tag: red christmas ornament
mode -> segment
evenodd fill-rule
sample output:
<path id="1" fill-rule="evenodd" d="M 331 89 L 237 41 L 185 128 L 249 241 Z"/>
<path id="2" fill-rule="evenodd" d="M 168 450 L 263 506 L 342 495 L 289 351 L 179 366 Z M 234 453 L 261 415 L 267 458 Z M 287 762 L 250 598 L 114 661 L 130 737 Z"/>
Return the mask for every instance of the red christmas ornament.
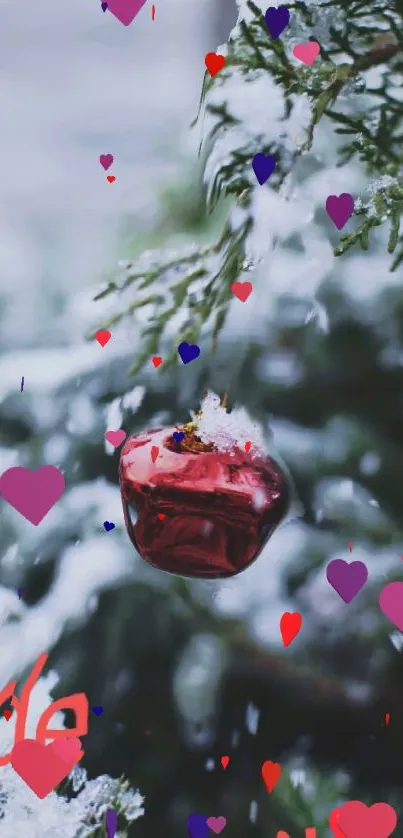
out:
<path id="1" fill-rule="evenodd" d="M 126 526 L 131 540 L 143 559 L 159 569 L 189 577 L 208 578 L 223 578 L 232 576 L 246 569 L 257 557 L 288 509 L 289 488 L 286 476 L 278 464 L 253 445 L 251 452 L 245 453 L 244 443 L 231 445 L 229 450 L 222 450 L 213 442 L 202 441 L 197 435 L 197 424 L 193 422 L 185 426 L 151 430 L 128 438 L 120 455 L 120 483 Z M 154 463 L 151 452 L 157 448 L 160 452 Z M 178 442 L 172 434 L 185 434 Z"/>

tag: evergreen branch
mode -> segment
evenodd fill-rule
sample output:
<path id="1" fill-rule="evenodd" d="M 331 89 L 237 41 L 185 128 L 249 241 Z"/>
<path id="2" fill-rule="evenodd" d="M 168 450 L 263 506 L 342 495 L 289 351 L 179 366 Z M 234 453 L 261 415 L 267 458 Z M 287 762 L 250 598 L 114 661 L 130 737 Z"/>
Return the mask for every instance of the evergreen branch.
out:
<path id="1" fill-rule="evenodd" d="M 218 140 L 233 131 L 236 147 L 227 149 L 219 165 L 214 165 L 206 196 L 207 209 L 213 211 L 221 195 L 234 196 L 239 207 L 244 210 L 244 222 L 234 230 L 228 220 L 217 243 L 181 256 L 168 257 L 156 253 L 153 264 L 130 266 L 122 283 L 110 282 L 95 298 L 102 299 L 112 294 L 124 294 L 135 284 L 137 296 L 105 323 L 104 328 L 117 324 L 124 318 L 147 306 L 153 307 L 152 319 L 143 333 L 143 349 L 131 371 L 136 373 L 151 355 L 160 351 L 166 328 L 175 314 L 185 306 L 189 307 L 189 317 L 180 330 L 171 353 L 164 361 L 163 372 L 178 360 L 176 347 L 183 341 L 196 342 L 205 329 L 211 329 L 212 346 L 214 351 L 232 299 L 231 286 L 241 273 L 245 257 L 247 238 L 253 226 L 251 203 L 252 191 L 256 188 L 251 167 L 252 157 L 259 152 L 276 157 L 276 168 L 269 184 L 277 191 L 283 183 L 295 158 L 312 147 L 316 124 L 325 116 L 335 125 L 335 132 L 346 137 L 348 142 L 339 150 L 339 166 L 358 156 L 368 172 L 381 172 L 390 179 L 374 185 L 373 195 L 366 206 L 356 200 L 355 215 L 365 217 L 353 232 L 342 236 L 334 254 L 338 257 L 356 244 L 368 249 L 370 231 L 386 222 L 390 225 L 387 250 L 395 255 L 391 271 L 403 262 L 403 240 L 400 234 L 400 221 L 403 205 L 403 188 L 399 180 L 402 162 L 401 143 L 402 106 L 394 95 L 392 72 L 398 70 L 403 41 L 402 28 L 403 0 L 397 0 L 392 10 L 386 0 L 373 0 L 369 17 L 368 0 L 352 0 L 347 9 L 342 0 L 323 0 L 313 10 L 298 0 L 292 0 L 287 4 L 292 13 L 290 32 L 280 39 L 270 39 L 264 15 L 253 0 L 248 0 L 247 5 L 252 16 L 250 21 L 240 20 L 235 35 L 229 38 L 225 69 L 215 78 L 204 75 L 197 120 L 205 107 L 211 123 L 207 140 L 210 155 Z M 312 117 L 306 133 L 306 142 L 292 153 L 283 149 L 280 138 L 269 141 L 259 134 L 251 137 L 249 131 L 242 131 L 242 121 L 232 114 L 228 99 L 208 101 L 212 90 L 223 89 L 235 72 L 246 78 L 251 69 L 257 79 L 267 73 L 282 88 L 284 99 L 284 119 L 288 119 L 292 111 L 296 94 L 308 96 L 312 104 Z M 322 11 L 337 9 L 338 14 L 329 29 L 329 43 L 321 47 L 321 58 L 311 67 L 295 67 L 288 56 L 294 28 L 299 21 L 310 28 L 313 36 Z M 374 104 L 364 106 L 362 116 L 353 115 L 335 104 L 343 91 L 347 92 L 361 74 L 384 63 L 386 68 L 378 85 L 371 88 Z M 190 304 L 195 285 L 200 295 L 195 304 Z M 347 55 L 351 58 L 351 63 L 338 63 L 335 59 Z M 379 25 L 390 27 L 379 35 Z M 155 294 L 149 291 L 155 284 L 159 285 Z"/>

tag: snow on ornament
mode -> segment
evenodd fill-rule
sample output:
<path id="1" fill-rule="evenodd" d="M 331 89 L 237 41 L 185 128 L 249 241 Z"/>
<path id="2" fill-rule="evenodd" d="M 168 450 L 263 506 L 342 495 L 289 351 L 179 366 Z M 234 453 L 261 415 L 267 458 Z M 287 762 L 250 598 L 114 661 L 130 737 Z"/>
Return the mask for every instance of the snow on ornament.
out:
<path id="1" fill-rule="evenodd" d="M 229 413 L 216 395 L 210 392 L 203 401 L 199 412 L 192 415 L 192 421 L 182 426 L 155 429 L 134 435 L 127 439 L 121 453 L 120 464 L 120 482 L 125 521 L 130 539 L 142 558 L 156 568 L 185 576 L 208 579 L 231 577 L 246 569 L 257 557 L 276 528 L 286 515 L 290 504 L 290 484 L 284 469 L 267 452 L 262 431 L 241 408 Z M 152 462 L 151 450 L 156 447 L 160 450 L 158 458 Z M 179 444 L 172 434 L 184 433 Z M 252 443 L 249 451 L 244 451 L 247 440 Z"/>

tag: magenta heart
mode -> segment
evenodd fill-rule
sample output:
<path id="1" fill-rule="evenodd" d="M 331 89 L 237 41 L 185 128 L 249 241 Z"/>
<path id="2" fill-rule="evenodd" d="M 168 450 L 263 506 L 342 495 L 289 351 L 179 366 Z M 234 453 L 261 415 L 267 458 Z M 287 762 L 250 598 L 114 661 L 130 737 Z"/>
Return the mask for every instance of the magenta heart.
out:
<path id="1" fill-rule="evenodd" d="M 207 826 L 216 834 L 220 834 L 225 827 L 227 822 L 226 818 L 223 815 L 218 817 L 209 817 L 207 820 Z"/>
<path id="2" fill-rule="evenodd" d="M 102 167 L 106 170 L 109 169 L 112 164 L 114 160 L 113 154 L 109 153 L 107 154 L 102 154 L 99 159 Z"/>
<path id="3" fill-rule="evenodd" d="M 343 193 L 339 196 L 333 195 L 328 196 L 326 203 L 326 211 L 328 215 L 334 223 L 337 228 L 341 230 L 352 215 L 354 210 L 354 200 L 352 195 L 348 193 Z"/>
<path id="4" fill-rule="evenodd" d="M 108 10 L 121 22 L 126 26 L 130 25 L 146 1 L 147 0 L 108 0 Z"/>
<path id="5" fill-rule="evenodd" d="M 388 619 L 398 627 L 400 631 L 403 631 L 403 582 L 393 582 L 386 585 L 382 590 L 379 597 L 379 606 Z"/>
<path id="6" fill-rule="evenodd" d="M 124 430 L 121 429 L 116 431 L 107 431 L 105 434 L 105 439 L 112 444 L 115 448 L 119 446 L 125 439 L 127 435 Z"/>
<path id="7" fill-rule="evenodd" d="M 41 467 L 34 472 L 20 466 L 10 468 L 3 473 L 0 479 L 0 494 L 6 501 L 29 521 L 37 527 L 64 492 L 65 488 L 65 480 L 60 470 L 56 467 L 48 465 Z"/>

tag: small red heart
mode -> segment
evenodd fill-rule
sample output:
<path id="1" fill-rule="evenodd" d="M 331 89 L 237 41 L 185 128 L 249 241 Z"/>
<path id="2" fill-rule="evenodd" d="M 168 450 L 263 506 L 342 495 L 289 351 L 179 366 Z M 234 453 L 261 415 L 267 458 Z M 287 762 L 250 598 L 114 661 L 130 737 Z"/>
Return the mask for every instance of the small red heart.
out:
<path id="1" fill-rule="evenodd" d="M 261 771 L 263 780 L 265 784 L 266 788 L 268 792 L 272 792 L 281 776 L 281 764 L 270 761 L 265 761 L 262 765 Z"/>
<path id="2" fill-rule="evenodd" d="M 231 286 L 231 291 L 240 301 L 245 302 L 248 298 L 252 292 L 253 287 L 251 282 L 247 281 L 248 282 L 234 282 Z"/>
<path id="3" fill-rule="evenodd" d="M 245 451 L 247 454 L 250 450 L 251 446 L 251 442 L 249 441 L 245 443 Z"/>
<path id="4" fill-rule="evenodd" d="M 163 360 L 161 356 L 155 356 L 152 358 L 152 362 L 155 368 L 156 368 L 162 364 Z"/>
<path id="5" fill-rule="evenodd" d="M 157 516 L 159 520 L 164 520 L 166 517 L 166 515 L 162 513 L 158 513 Z"/>
<path id="6" fill-rule="evenodd" d="M 11 710 L 7 709 L 2 713 L 7 721 L 11 718 L 12 712 Z"/>
<path id="7" fill-rule="evenodd" d="M 159 453 L 159 447 L 155 446 L 152 446 L 151 451 L 151 458 L 153 463 L 155 463 Z"/>
<path id="8" fill-rule="evenodd" d="M 341 830 L 338 824 L 338 820 L 340 811 L 340 807 L 335 809 L 330 813 L 329 820 L 329 826 L 335 838 L 345 838 L 344 834 Z"/>
<path id="9" fill-rule="evenodd" d="M 107 176 L 107 179 L 109 183 L 111 183 L 115 181 L 116 180 L 115 176 Z"/>
<path id="10" fill-rule="evenodd" d="M 226 58 L 213 52 L 211 52 L 205 55 L 205 64 L 212 77 L 213 77 L 224 67 L 226 62 Z"/>
<path id="11" fill-rule="evenodd" d="M 99 330 L 95 335 L 95 337 L 100 345 L 103 347 L 108 343 L 111 338 L 111 334 L 109 330 Z"/>
<path id="12" fill-rule="evenodd" d="M 282 637 L 284 646 L 287 647 L 293 640 L 300 631 L 302 624 L 302 615 L 298 612 L 285 612 L 282 616 L 280 622 L 280 630 Z"/>
<path id="13" fill-rule="evenodd" d="M 227 767 L 230 761 L 230 757 L 228 756 L 222 756 L 220 759 L 221 764 L 224 769 Z"/>

